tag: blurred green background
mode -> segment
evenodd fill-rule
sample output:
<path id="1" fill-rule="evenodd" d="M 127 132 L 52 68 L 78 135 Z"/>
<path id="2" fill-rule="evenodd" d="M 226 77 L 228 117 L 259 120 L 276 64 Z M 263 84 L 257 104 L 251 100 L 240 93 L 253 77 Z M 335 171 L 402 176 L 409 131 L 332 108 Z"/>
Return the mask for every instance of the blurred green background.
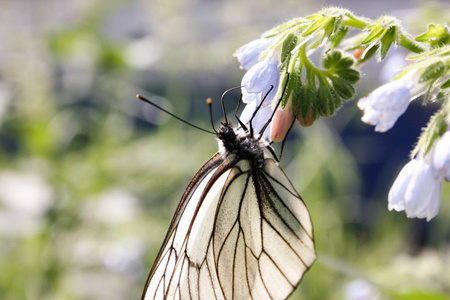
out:
<path id="1" fill-rule="evenodd" d="M 208 96 L 218 100 L 223 91 L 239 84 L 243 74 L 232 54 L 239 46 L 257 37 L 264 31 L 288 19 L 314 13 L 325 5 L 340 5 L 373 19 L 386 12 L 396 14 L 413 33 L 423 32 L 428 22 L 449 22 L 449 9 L 412 1 L 258 1 L 154 0 L 148 1 L 58 0 L 3 0 L 0 6 L 0 299 L 139 299 L 148 273 L 160 247 L 178 201 L 192 176 L 218 148 L 212 136 L 189 127 L 136 100 L 135 94 L 140 93 L 180 116 L 200 126 L 210 128 L 208 111 L 204 101 Z M 291 299 L 338 299 L 361 300 L 397 299 L 450 299 L 450 186 L 445 182 L 441 212 L 430 222 L 407 219 L 403 213 L 387 212 L 387 193 L 398 172 L 405 163 L 421 129 L 435 109 L 413 105 L 392 130 L 384 134 L 375 134 L 372 128 L 360 122 L 361 113 L 353 101 L 343 107 L 334 118 L 319 121 L 307 129 L 296 126 L 289 138 L 281 165 L 306 202 L 312 217 L 319 257 Z M 381 65 L 373 62 L 362 68 L 364 76 L 358 87 L 358 99 L 380 84 L 378 77 Z M 217 122 L 224 116 L 216 104 L 214 115 Z M 228 101 L 231 109 L 238 94 L 231 94 Z"/>

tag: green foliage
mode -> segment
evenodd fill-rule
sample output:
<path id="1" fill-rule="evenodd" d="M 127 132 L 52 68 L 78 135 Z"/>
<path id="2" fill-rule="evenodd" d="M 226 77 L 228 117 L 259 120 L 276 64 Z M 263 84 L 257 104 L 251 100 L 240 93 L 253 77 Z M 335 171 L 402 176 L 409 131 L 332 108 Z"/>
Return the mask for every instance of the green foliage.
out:
<path id="1" fill-rule="evenodd" d="M 281 54 L 281 62 L 284 63 L 285 61 L 290 59 L 292 50 L 297 46 L 297 42 L 298 38 L 294 34 L 290 33 L 285 39 L 283 42 Z"/>
<path id="2" fill-rule="evenodd" d="M 374 23 L 366 27 L 367 34 L 363 40 L 361 41 L 361 45 L 366 46 L 367 44 L 369 48 L 376 47 L 379 51 L 379 55 L 381 60 L 385 58 L 389 49 L 392 45 L 396 46 L 398 43 L 402 34 L 399 26 L 399 22 L 395 18 L 387 16 L 382 17 Z"/>
<path id="3" fill-rule="evenodd" d="M 431 150 L 438 138 L 444 134 L 447 129 L 447 125 L 446 120 L 447 112 L 444 110 L 439 110 L 435 115 L 431 117 L 429 122 L 423 131 L 415 148 L 412 152 L 411 156 L 414 157 L 420 154 L 420 155 L 424 156 Z"/>
<path id="4" fill-rule="evenodd" d="M 427 31 L 420 35 L 416 37 L 416 41 L 430 44 L 433 48 L 441 47 L 450 43 L 450 34 L 448 26 L 442 25 L 429 24 L 428 27 L 428 31 Z"/>
<path id="5" fill-rule="evenodd" d="M 328 117 L 333 115 L 337 109 L 339 109 L 342 103 L 342 99 L 351 99 L 355 93 L 353 84 L 359 80 L 359 72 L 352 68 L 355 60 L 347 55 L 342 55 L 341 51 L 333 50 L 324 57 L 322 64 L 325 69 L 318 69 L 310 64 L 305 63 L 304 67 L 306 74 L 304 83 L 302 83 L 301 76 L 301 71 L 293 71 L 287 84 L 287 92 L 283 97 L 292 101 L 293 107 L 305 120 L 311 111 L 314 120 L 319 116 Z M 301 62 L 307 62 L 307 57 L 303 55 Z M 300 90 L 295 94 L 295 89 Z M 299 51 L 303 53 L 303 48 Z M 296 96 L 291 97 L 292 93 Z"/>
<path id="6" fill-rule="evenodd" d="M 439 60 L 430 64 L 425 68 L 420 77 L 419 82 L 421 83 L 426 82 L 432 80 L 434 81 L 438 79 L 444 75 L 447 71 L 447 67 L 446 63 L 440 60 Z"/>

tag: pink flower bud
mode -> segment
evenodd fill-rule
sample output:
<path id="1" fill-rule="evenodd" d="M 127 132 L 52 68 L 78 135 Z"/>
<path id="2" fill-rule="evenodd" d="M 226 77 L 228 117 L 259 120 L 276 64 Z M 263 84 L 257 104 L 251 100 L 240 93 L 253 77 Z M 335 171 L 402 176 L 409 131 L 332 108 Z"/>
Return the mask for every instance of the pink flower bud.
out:
<path id="1" fill-rule="evenodd" d="M 291 125 L 294 120 L 294 116 L 290 106 L 284 109 L 278 108 L 274 115 L 272 122 L 270 134 L 271 139 L 275 142 L 283 141 Z"/>

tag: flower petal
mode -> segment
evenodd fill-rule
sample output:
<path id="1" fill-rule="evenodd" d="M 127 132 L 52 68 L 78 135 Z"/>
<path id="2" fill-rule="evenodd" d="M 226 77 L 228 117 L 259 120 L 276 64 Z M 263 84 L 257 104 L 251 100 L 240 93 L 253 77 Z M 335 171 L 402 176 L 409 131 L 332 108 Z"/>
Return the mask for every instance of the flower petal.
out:
<path id="1" fill-rule="evenodd" d="M 406 164 L 399 174 L 390 190 L 388 198 L 388 206 L 389 210 L 393 210 L 400 211 L 404 210 L 408 218 L 427 218 L 428 221 L 437 215 L 440 206 L 441 198 L 441 194 L 442 180 L 436 177 L 433 168 L 423 159 L 415 159 Z"/>
<path id="2" fill-rule="evenodd" d="M 432 162 L 433 166 L 439 175 L 442 179 L 447 178 L 445 179 L 450 180 L 450 131 L 447 131 L 438 141 L 434 150 Z"/>
<path id="3" fill-rule="evenodd" d="M 269 120 L 272 113 L 272 106 L 268 105 L 270 106 L 261 107 L 257 112 L 255 116 L 252 121 L 252 126 L 255 132 L 259 133 L 263 127 L 267 122 Z M 249 122 L 254 113 L 256 109 L 256 102 L 252 102 L 247 104 L 240 116 L 241 121 L 246 125 L 250 126 Z M 265 130 L 263 134 L 263 139 L 269 139 L 271 124 L 269 124 Z"/>
<path id="4" fill-rule="evenodd" d="M 252 67 L 257 63 L 262 52 L 273 42 L 274 38 L 261 38 L 252 41 L 248 43 L 237 49 L 234 55 L 238 60 L 240 64 L 242 69 L 248 70 Z"/>
<path id="5" fill-rule="evenodd" d="M 280 76 L 278 68 L 278 61 L 271 62 L 271 58 L 267 56 L 267 58 L 259 62 L 250 69 L 244 76 L 241 83 L 246 88 L 248 92 L 253 93 L 257 93 L 261 92 L 268 91 L 273 84 L 275 90 L 278 86 L 278 82 Z"/>
<path id="6" fill-rule="evenodd" d="M 358 107 L 362 110 L 364 110 L 362 121 L 376 126 L 374 131 L 384 132 L 392 128 L 397 120 L 406 110 L 410 101 L 423 87 L 423 85 L 417 83 L 416 72 L 411 71 L 399 79 L 384 84 L 373 91 L 366 98 L 361 98 L 358 102 Z"/>

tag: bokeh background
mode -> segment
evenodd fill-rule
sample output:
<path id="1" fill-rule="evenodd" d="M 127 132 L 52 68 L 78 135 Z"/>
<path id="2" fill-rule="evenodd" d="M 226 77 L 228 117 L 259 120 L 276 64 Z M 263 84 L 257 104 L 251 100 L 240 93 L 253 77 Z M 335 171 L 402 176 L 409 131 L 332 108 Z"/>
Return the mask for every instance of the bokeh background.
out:
<path id="1" fill-rule="evenodd" d="M 178 201 L 192 176 L 217 149 L 214 137 L 191 128 L 136 100 L 137 92 L 193 123 L 210 129 L 208 110 L 204 101 L 208 96 L 218 100 L 223 91 L 239 84 L 243 74 L 232 55 L 235 49 L 276 25 L 291 18 L 313 14 L 325 5 L 340 5 L 372 19 L 389 12 L 403 20 L 405 28 L 414 33 L 424 32 L 428 22 L 450 22 L 449 7 L 445 4 L 411 1 L 345 1 L 263 0 L 239 1 L 173 0 L 130 1 L 80 0 L 5 0 L 0 2 L 0 299 L 139 299 L 148 273 L 160 247 Z M 387 193 L 398 172 L 407 161 L 409 153 L 435 107 L 422 107 L 417 100 L 393 129 L 384 134 L 374 133 L 373 128 L 362 123 L 354 101 L 349 101 L 333 118 L 319 121 L 307 129 L 297 125 L 289 137 L 281 165 L 303 197 L 311 213 L 319 257 L 291 299 L 339 299 L 362 300 L 401 299 L 450 299 L 450 184 L 444 184 L 441 212 L 430 222 L 405 218 L 404 213 L 387 212 Z M 372 62 L 362 67 L 363 75 L 356 98 L 366 95 L 385 79 L 380 78 L 383 63 Z M 218 122 L 224 117 L 216 104 L 213 117 Z M 238 94 L 229 94 L 229 109 L 234 107 Z"/>

